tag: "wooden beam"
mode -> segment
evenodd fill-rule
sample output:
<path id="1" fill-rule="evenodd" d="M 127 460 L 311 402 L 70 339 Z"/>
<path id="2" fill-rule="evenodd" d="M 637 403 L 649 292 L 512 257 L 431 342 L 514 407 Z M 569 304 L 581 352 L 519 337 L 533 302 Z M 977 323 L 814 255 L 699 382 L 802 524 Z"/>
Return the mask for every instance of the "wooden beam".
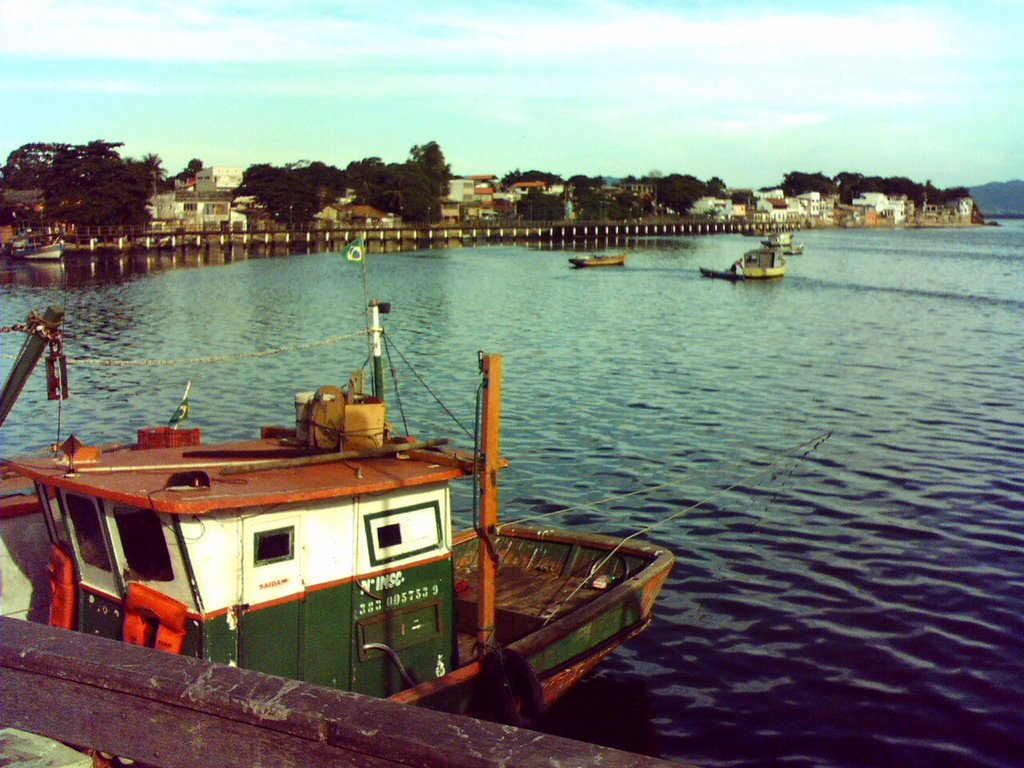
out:
<path id="1" fill-rule="evenodd" d="M 193 768 L 198 765 L 216 765 L 222 768 L 297 768 L 314 765 L 326 768 L 390 768 L 400 766 L 423 768 L 550 768 L 553 764 L 569 768 L 601 765 L 610 768 L 666 768 L 673 763 L 496 724 L 304 683 L 0 616 L 0 661 L 4 693 L 0 724 L 165 768 Z"/>
<path id="2" fill-rule="evenodd" d="M 479 528 L 481 532 L 478 561 L 479 586 L 477 612 L 477 643 L 478 653 L 483 654 L 496 642 L 496 586 L 498 562 L 492 543 L 496 535 L 499 518 L 499 505 L 498 472 L 501 466 L 500 443 L 503 358 L 499 355 L 485 355 L 482 359 L 485 393 L 482 433 L 483 466 L 480 470 L 480 513 Z"/>

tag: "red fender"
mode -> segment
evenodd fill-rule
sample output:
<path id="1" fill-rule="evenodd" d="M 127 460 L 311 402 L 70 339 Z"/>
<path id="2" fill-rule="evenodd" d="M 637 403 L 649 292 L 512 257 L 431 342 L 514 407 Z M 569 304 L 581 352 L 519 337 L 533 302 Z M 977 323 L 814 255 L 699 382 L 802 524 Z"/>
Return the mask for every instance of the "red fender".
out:
<path id="1" fill-rule="evenodd" d="M 77 593 L 78 587 L 75 563 L 70 553 L 61 544 L 52 544 L 49 565 L 49 577 L 51 586 L 50 625 L 67 629 L 77 629 Z"/>

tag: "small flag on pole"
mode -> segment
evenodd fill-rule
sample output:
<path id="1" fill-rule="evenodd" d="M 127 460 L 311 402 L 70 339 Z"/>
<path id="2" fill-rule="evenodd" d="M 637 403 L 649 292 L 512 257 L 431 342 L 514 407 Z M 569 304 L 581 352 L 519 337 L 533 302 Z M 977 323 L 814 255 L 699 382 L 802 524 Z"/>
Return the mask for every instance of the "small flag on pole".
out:
<path id="1" fill-rule="evenodd" d="M 168 424 L 176 430 L 180 422 L 188 418 L 190 409 L 189 402 L 189 398 L 191 386 L 191 381 L 188 381 L 185 390 L 182 400 L 177 409 L 169 421 Z"/>
<path id="2" fill-rule="evenodd" d="M 344 254 L 349 262 L 361 262 L 364 258 L 364 247 L 365 249 L 364 237 L 360 236 L 347 245 L 344 250 Z"/>

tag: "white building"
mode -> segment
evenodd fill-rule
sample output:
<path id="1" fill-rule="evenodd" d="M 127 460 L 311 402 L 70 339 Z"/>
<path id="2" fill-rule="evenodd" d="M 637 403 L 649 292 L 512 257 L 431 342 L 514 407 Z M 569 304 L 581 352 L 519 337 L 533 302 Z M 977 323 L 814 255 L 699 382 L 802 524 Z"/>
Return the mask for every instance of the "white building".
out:
<path id="1" fill-rule="evenodd" d="M 798 196 L 796 199 L 801 211 L 801 217 L 811 226 L 831 224 L 833 222 L 836 199 L 834 196 L 824 196 L 819 192 L 808 192 Z"/>
<path id="2" fill-rule="evenodd" d="M 781 196 L 776 198 L 758 198 L 753 213 L 753 217 L 755 221 L 767 223 L 798 223 L 801 218 L 801 208 L 799 202 L 794 198 L 786 198 Z"/>
<path id="3" fill-rule="evenodd" d="M 238 188 L 242 183 L 244 171 L 241 167 L 205 167 L 196 174 L 196 192 L 201 193 L 219 191 L 232 191 Z"/>
<path id="4" fill-rule="evenodd" d="M 861 223 L 871 224 L 875 217 L 882 221 L 896 226 L 903 225 L 907 218 L 907 198 L 903 196 L 889 198 L 886 194 L 878 192 L 864 192 L 852 201 L 856 213 Z"/>
<path id="5" fill-rule="evenodd" d="M 692 205 L 690 209 L 690 213 L 697 216 L 704 215 L 711 216 L 718 220 L 727 220 L 733 218 L 734 214 L 734 207 L 732 201 L 727 198 L 719 198 L 707 196 L 698 199 Z"/>
<path id="6" fill-rule="evenodd" d="M 244 172 L 241 168 L 220 166 L 201 169 L 194 180 L 178 186 L 176 191 L 154 195 L 150 201 L 154 228 L 183 228 L 208 229 L 221 226 L 232 220 L 232 201 L 235 189 L 241 185 Z"/>

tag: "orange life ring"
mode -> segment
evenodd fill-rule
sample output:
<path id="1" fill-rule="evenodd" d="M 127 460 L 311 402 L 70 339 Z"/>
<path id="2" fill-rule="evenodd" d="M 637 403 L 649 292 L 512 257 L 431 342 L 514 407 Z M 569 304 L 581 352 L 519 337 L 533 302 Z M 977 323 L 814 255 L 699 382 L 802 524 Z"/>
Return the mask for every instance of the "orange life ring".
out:
<path id="1" fill-rule="evenodd" d="M 132 644 L 152 647 L 172 653 L 182 653 L 187 632 L 185 622 L 187 610 L 186 605 L 143 584 L 133 582 L 129 584 L 125 604 L 125 617 L 123 635 L 125 641 Z"/>
<path id="2" fill-rule="evenodd" d="M 51 586 L 50 625 L 67 629 L 75 629 L 77 625 L 77 576 L 73 558 L 61 544 L 52 544 L 49 565 L 49 577 Z"/>

